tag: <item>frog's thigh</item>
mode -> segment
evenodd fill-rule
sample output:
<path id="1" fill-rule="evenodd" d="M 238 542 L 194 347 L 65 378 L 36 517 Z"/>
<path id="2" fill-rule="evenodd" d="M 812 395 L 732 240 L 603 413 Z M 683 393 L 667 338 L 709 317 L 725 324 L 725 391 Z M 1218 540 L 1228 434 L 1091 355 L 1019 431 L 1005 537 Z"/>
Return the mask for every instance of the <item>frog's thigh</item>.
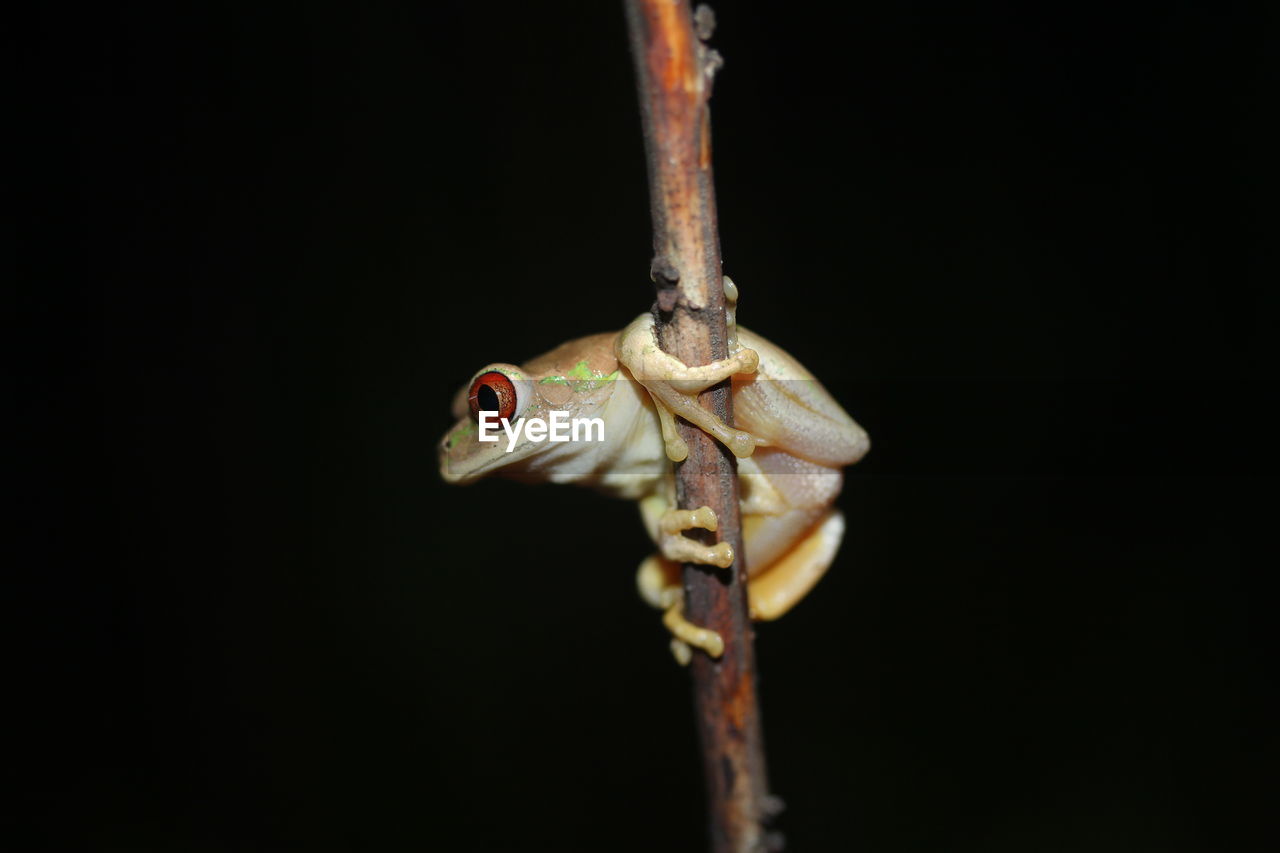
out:
<path id="1" fill-rule="evenodd" d="M 832 510 L 789 550 L 750 579 L 748 587 L 748 598 L 752 619 L 771 620 L 780 617 L 808 593 L 830 566 L 841 542 L 845 527 L 843 516 L 838 510 Z"/>
<path id="2" fill-rule="evenodd" d="M 638 590 L 643 600 L 651 606 L 658 609 L 665 609 L 663 601 L 663 590 L 681 585 L 681 564 L 655 554 L 645 559 L 638 570 L 636 580 Z"/>

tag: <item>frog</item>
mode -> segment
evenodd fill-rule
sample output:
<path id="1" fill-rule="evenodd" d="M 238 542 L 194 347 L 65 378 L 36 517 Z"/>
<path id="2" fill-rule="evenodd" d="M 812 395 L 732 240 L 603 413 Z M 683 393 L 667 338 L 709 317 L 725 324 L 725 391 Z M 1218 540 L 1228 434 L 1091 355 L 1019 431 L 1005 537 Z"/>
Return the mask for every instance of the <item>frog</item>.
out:
<path id="1" fill-rule="evenodd" d="M 680 664 L 688 664 L 695 648 L 716 659 L 724 653 L 724 638 L 714 630 L 692 623 L 684 614 L 681 567 L 685 562 L 729 569 L 737 557 L 730 542 L 703 543 L 684 534 L 696 528 L 716 532 L 719 521 L 711 508 L 678 509 L 673 464 L 685 459 L 689 451 L 677 428 L 677 418 L 694 424 L 729 449 L 736 458 L 749 611 L 752 620 L 769 621 L 783 616 L 808 594 L 832 565 L 847 525 L 835 501 L 843 485 L 843 468 L 860 460 L 871 448 L 868 435 L 801 363 L 782 348 L 736 322 L 738 287 L 728 276 L 723 277 L 728 356 L 706 365 L 689 366 L 659 347 L 654 312 L 641 314 L 622 330 L 576 338 L 522 364 L 495 362 L 478 369 L 453 398 L 453 424 L 437 447 L 442 478 L 448 483 L 466 485 L 492 475 L 524 481 L 584 485 L 613 497 L 637 502 L 644 527 L 658 551 L 642 560 L 634 581 L 641 599 L 661 612 L 672 654 Z M 697 403 L 697 394 L 723 380 L 730 380 L 734 417 L 732 427 Z M 547 440 L 547 429 L 534 427 L 548 418 L 598 425 L 598 440 Z"/>

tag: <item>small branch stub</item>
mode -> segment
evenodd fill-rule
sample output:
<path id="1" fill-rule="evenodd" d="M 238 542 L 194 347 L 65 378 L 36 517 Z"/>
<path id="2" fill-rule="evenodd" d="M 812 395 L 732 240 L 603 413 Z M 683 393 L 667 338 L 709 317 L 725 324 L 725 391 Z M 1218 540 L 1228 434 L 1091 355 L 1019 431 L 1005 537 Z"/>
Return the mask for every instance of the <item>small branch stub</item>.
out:
<path id="1" fill-rule="evenodd" d="M 706 5 L 691 13 L 687 0 L 626 0 L 626 8 L 637 77 L 648 167 L 654 248 L 651 276 L 657 292 L 655 307 L 660 346 L 689 365 L 703 365 L 728 355 L 721 263 L 711 165 L 709 98 L 713 76 L 723 60 L 702 41 L 714 30 L 714 15 Z M 685 510 L 707 505 L 717 514 L 719 539 L 731 544 L 738 559 L 727 571 L 692 564 L 684 566 L 685 616 L 692 622 L 718 631 L 725 640 L 725 653 L 717 660 L 696 652 L 691 665 L 696 710 L 709 800 L 711 848 L 715 853 L 755 853 L 780 848 L 780 838 L 766 832 L 764 824 L 778 806 L 768 794 L 755 677 L 753 634 L 746 601 L 746 568 L 743 562 L 736 463 L 729 451 L 697 427 L 681 421 L 680 428 L 690 454 L 676 469 L 679 506 Z M 727 380 L 699 394 L 699 403 L 732 425 L 731 385 Z"/>

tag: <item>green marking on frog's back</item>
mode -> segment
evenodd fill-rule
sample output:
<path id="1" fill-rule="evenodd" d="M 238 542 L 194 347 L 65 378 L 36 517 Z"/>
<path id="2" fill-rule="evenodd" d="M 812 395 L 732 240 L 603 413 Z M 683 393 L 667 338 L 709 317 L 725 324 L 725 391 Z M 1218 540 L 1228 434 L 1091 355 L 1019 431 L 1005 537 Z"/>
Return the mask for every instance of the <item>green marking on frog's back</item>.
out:
<path id="1" fill-rule="evenodd" d="M 556 384 L 570 386 L 575 393 L 583 393 L 595 390 L 604 382 L 616 380 L 620 374 L 620 369 L 616 369 L 611 373 L 607 374 L 590 368 L 588 361 L 584 359 L 575 364 L 564 376 L 543 377 L 538 384 Z"/>
<path id="2" fill-rule="evenodd" d="M 600 372 L 591 370 L 586 359 L 580 361 L 566 374 L 570 377 L 576 379 L 593 379 L 598 378 L 602 375 Z"/>

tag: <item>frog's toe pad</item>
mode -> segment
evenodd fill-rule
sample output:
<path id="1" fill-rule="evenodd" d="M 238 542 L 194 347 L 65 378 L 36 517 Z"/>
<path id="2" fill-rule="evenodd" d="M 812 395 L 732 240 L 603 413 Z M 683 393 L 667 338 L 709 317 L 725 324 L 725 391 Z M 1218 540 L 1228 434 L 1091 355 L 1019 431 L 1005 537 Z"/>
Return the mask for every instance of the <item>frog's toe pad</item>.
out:
<path id="1" fill-rule="evenodd" d="M 690 646 L 681 640 L 673 638 L 670 643 L 670 649 L 673 656 L 677 663 L 681 666 L 688 666 L 692 658 L 692 651 Z"/>
<path id="2" fill-rule="evenodd" d="M 712 531 L 716 531 L 718 521 L 716 513 L 709 506 L 702 506 L 692 510 L 673 509 L 665 511 L 660 520 L 660 525 L 663 531 L 674 534 L 688 529 L 699 528 Z"/>
<path id="3" fill-rule="evenodd" d="M 734 455 L 740 458 L 750 457 L 756 447 L 765 444 L 766 440 L 758 438 L 750 433 L 739 430 L 727 430 L 724 443 Z"/>

